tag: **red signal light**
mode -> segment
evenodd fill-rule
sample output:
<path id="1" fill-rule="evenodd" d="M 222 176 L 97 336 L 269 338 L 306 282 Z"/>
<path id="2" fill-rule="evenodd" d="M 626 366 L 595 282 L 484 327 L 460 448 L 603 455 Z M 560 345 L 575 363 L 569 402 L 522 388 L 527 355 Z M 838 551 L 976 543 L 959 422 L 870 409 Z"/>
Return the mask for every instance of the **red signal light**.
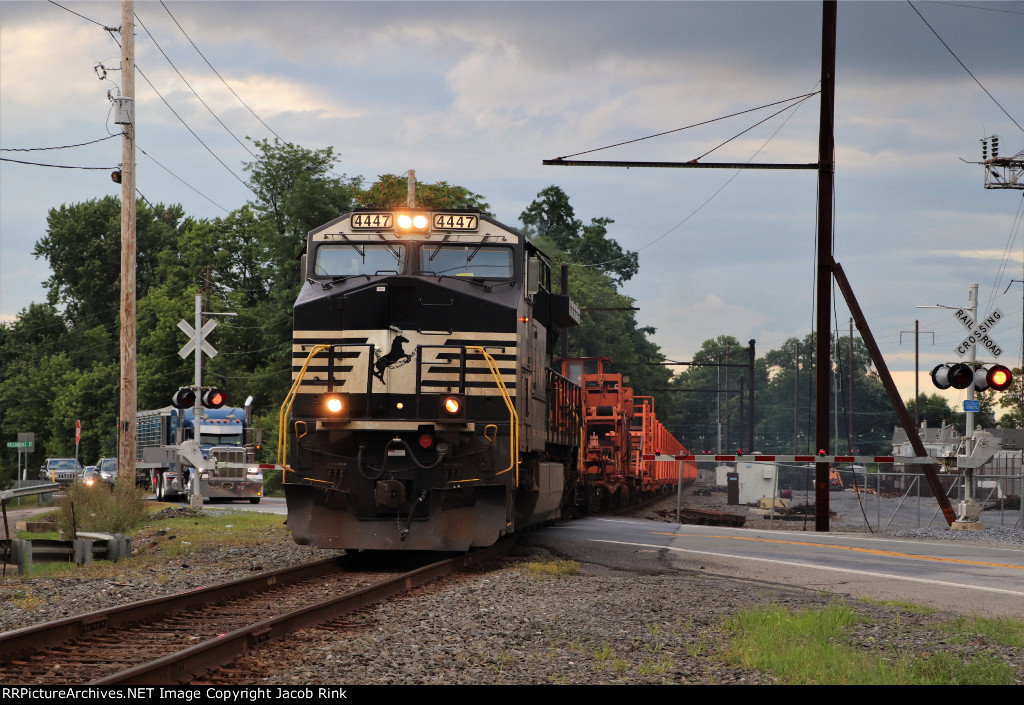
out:
<path id="1" fill-rule="evenodd" d="M 215 388 L 212 388 L 205 391 L 202 396 L 202 405 L 206 408 L 214 409 L 222 407 L 227 401 L 225 393 Z"/>
<path id="2" fill-rule="evenodd" d="M 1002 391 L 1008 388 L 1012 382 L 1012 374 L 1010 370 L 1004 366 L 1000 365 L 994 365 L 988 370 L 987 377 L 988 386 L 997 391 Z"/>

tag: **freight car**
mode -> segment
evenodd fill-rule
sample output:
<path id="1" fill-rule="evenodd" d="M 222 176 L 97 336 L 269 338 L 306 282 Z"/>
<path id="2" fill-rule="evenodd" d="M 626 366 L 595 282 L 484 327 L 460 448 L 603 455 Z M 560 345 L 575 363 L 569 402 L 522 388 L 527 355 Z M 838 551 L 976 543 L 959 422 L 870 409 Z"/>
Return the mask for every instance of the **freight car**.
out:
<path id="1" fill-rule="evenodd" d="M 688 483 L 696 479 L 696 462 L 659 459 L 687 453 L 686 449 L 673 437 L 656 417 L 653 397 L 636 395 L 622 374 L 611 372 L 611 359 L 603 357 L 566 359 L 561 362 L 563 375 L 582 388 L 582 404 L 581 415 L 583 427 L 577 505 L 579 513 L 588 513 L 605 511 L 636 503 L 644 498 L 673 489 L 679 482 Z"/>
<path id="2" fill-rule="evenodd" d="M 518 231 L 476 211 L 400 208 L 353 211 L 309 233 L 303 258 L 304 283 L 294 306 L 292 353 L 293 384 L 281 412 L 278 462 L 282 465 L 289 526 L 296 542 L 324 548 L 462 551 L 491 544 L 504 535 L 545 522 L 591 511 L 592 498 L 615 487 L 612 500 L 620 504 L 675 481 L 642 456 L 670 438 L 653 416 L 653 399 L 638 396 L 620 431 L 625 450 L 602 464 L 602 474 L 582 472 L 580 446 L 585 434 L 581 378 L 574 382 L 553 365 L 555 345 L 565 329 L 579 324 L 579 309 L 568 297 L 552 291 L 550 260 Z M 677 444 L 663 446 L 666 453 L 676 452 Z M 563 362 L 566 373 L 574 361 Z"/>

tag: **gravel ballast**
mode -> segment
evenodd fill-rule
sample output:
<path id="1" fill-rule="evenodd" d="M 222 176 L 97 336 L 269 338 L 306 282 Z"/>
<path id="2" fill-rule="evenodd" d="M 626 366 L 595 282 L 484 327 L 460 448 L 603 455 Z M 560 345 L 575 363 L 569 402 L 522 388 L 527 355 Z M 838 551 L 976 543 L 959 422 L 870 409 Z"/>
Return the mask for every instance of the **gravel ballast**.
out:
<path id="1" fill-rule="evenodd" d="M 964 643 L 952 643 L 940 626 L 957 618 L 952 614 L 859 602 L 798 588 L 757 584 L 689 571 L 667 570 L 660 574 L 636 575 L 587 563 L 561 574 L 549 570 L 557 560 L 540 547 L 523 547 L 513 557 L 442 583 L 439 590 L 424 590 L 372 608 L 330 627 L 303 630 L 242 659 L 233 668 L 248 684 L 311 684 L 368 685 L 408 684 L 771 684 L 777 677 L 731 662 L 724 653 L 731 635 L 722 620 L 746 608 L 774 604 L 795 610 L 843 602 L 868 620 L 852 629 L 848 637 L 859 649 L 928 655 L 943 651 L 967 660 L 989 652 L 1015 669 L 1017 682 L 1024 682 L 1024 656 L 1019 649 L 999 645 L 975 634 Z M 115 575 L 100 578 L 22 579 L 9 576 L 0 581 L 0 628 L 4 631 L 141 599 L 189 590 L 251 574 L 328 557 L 330 553 L 295 545 L 283 528 L 261 537 L 258 546 L 229 548 L 207 547 L 140 572 L 130 559 L 119 564 Z"/>

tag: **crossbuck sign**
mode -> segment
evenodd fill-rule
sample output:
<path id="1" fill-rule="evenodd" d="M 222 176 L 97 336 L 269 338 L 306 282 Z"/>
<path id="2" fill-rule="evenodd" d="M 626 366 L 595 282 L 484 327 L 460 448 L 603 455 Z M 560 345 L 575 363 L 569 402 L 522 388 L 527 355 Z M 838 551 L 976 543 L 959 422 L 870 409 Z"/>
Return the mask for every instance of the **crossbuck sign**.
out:
<path id="1" fill-rule="evenodd" d="M 997 308 L 983 320 L 977 322 L 971 319 L 969 312 L 963 309 L 955 310 L 954 317 L 968 330 L 968 336 L 954 349 L 961 359 L 971 350 L 973 345 L 980 345 L 995 357 L 999 357 L 1003 351 L 1002 347 L 989 335 L 989 331 L 1003 319 L 1003 313 Z"/>

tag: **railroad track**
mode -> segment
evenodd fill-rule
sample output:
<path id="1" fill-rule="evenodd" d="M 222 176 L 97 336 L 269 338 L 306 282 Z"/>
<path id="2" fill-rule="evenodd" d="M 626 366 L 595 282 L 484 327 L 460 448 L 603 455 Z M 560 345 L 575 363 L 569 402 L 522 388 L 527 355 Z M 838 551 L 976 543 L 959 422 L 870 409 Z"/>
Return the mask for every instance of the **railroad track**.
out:
<path id="1" fill-rule="evenodd" d="M 110 685 L 150 685 L 187 683 L 237 659 L 267 641 L 280 638 L 296 630 L 322 624 L 492 558 L 510 549 L 515 541 L 509 538 L 488 549 L 435 562 L 401 573 L 345 570 L 335 559 L 279 570 L 216 586 L 99 611 L 0 634 L 0 682 L 9 684 Z"/>

